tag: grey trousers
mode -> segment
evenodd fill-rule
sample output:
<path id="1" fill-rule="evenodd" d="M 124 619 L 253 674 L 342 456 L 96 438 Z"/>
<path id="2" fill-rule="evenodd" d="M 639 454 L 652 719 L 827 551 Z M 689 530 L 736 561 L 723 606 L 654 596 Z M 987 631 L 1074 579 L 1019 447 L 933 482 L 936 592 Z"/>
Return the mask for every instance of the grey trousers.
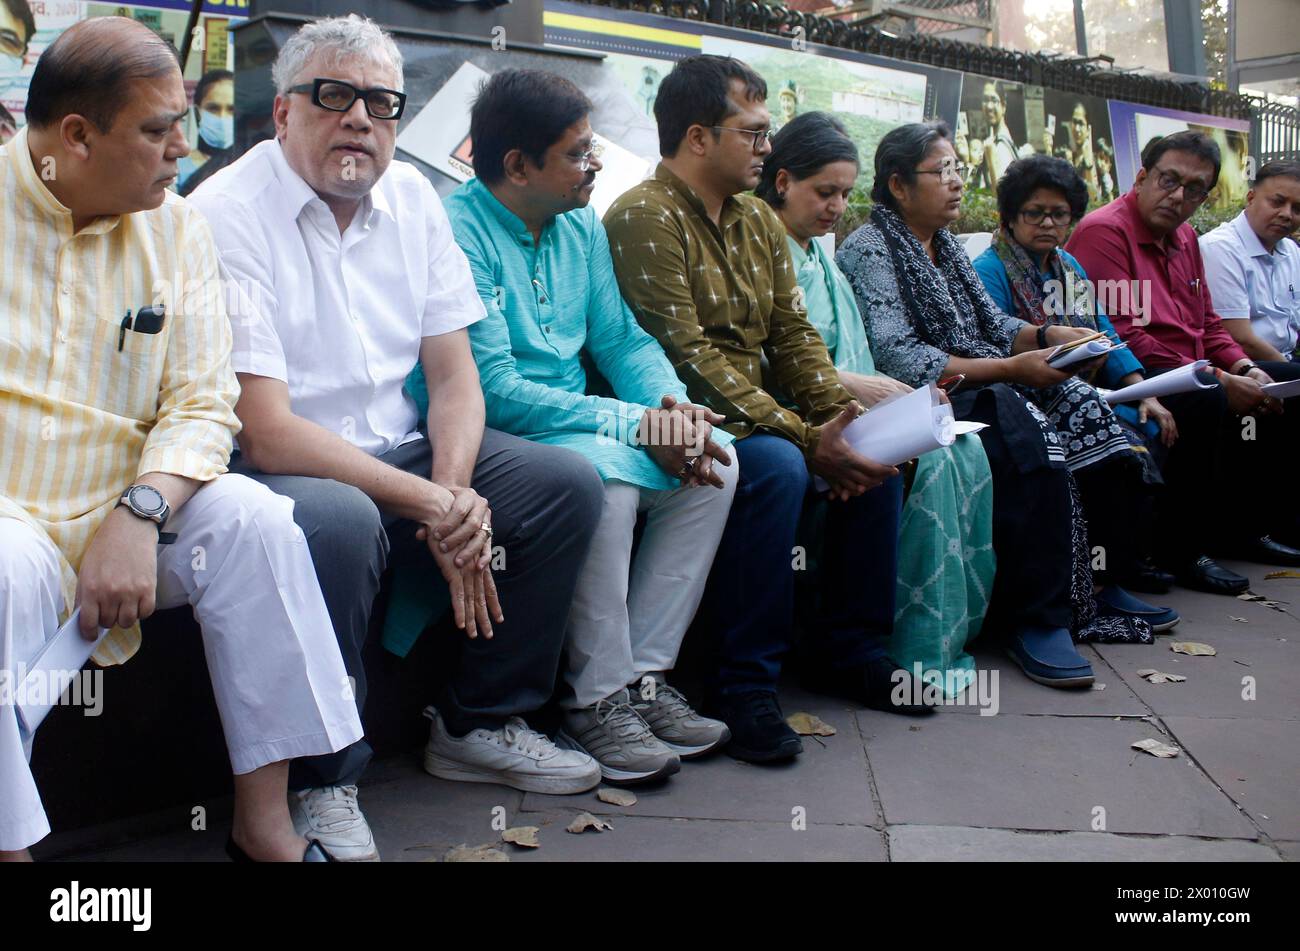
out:
<path id="1" fill-rule="evenodd" d="M 603 505 L 603 485 L 593 466 L 578 453 L 485 429 L 471 484 L 490 504 L 495 544 L 505 548 L 505 569 L 493 573 L 506 622 L 494 625 L 493 639 L 458 637 L 446 684 L 436 700 L 447 729 L 458 735 L 478 727 L 497 728 L 509 717 L 533 712 L 548 701 L 556 684 L 571 598 Z M 331 480 L 257 472 L 237 453 L 230 463 L 231 470 L 248 475 L 295 502 L 294 519 L 305 534 L 347 672 L 354 679 L 357 708 L 364 714 L 366 680 L 361 658 L 374 600 L 386 565 L 412 561 L 427 567 L 430 586 L 446 585 L 424 542 L 415 539 L 417 524 L 380 508 L 358 488 Z M 364 739 L 335 754 L 295 760 L 291 767 L 290 788 L 356 784 L 372 752 Z M 423 436 L 377 458 L 404 471 L 429 479 L 431 472 L 431 446 Z"/>

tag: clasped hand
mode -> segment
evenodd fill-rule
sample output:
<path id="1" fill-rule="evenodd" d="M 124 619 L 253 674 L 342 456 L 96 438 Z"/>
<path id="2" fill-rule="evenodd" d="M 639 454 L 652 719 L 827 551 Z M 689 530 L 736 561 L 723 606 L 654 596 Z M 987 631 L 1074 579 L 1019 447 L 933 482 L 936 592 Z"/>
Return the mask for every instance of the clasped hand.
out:
<path id="1" fill-rule="evenodd" d="M 684 486 L 711 485 L 719 489 L 724 486 L 723 480 L 713 469 L 714 462 L 731 466 L 731 457 L 712 437 L 713 427 L 722 423 L 725 418 L 703 406 L 691 403 L 679 403 L 670 395 L 663 395 L 660 409 L 649 409 L 643 414 L 637 436 L 638 442 L 665 473 L 681 480 Z"/>
<path id="2" fill-rule="evenodd" d="M 492 622 L 502 623 L 504 618 L 490 566 L 492 558 L 491 512 L 487 502 L 471 488 L 459 486 L 444 487 L 431 482 L 431 513 L 421 519 L 416 538 L 425 541 L 449 588 L 455 622 L 471 638 L 476 638 L 480 632 L 489 640 L 493 635 Z"/>

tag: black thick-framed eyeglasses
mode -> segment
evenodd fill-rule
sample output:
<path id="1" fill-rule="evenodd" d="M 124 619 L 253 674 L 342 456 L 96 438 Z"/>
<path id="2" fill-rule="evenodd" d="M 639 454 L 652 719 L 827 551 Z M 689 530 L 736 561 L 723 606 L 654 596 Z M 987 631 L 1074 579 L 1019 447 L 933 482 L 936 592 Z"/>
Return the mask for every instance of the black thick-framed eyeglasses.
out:
<path id="1" fill-rule="evenodd" d="M 1036 225 L 1048 221 L 1052 226 L 1062 227 L 1071 223 L 1075 219 L 1071 209 L 1060 209 L 1050 210 L 1039 208 L 1023 208 L 1019 213 L 1021 218 L 1029 224 Z"/>
<path id="2" fill-rule="evenodd" d="M 1211 190 L 1202 185 L 1185 182 L 1176 175 L 1158 167 L 1153 170 L 1155 174 L 1158 187 L 1163 191 L 1171 194 L 1182 188 L 1184 202 L 1191 204 L 1200 203 L 1207 198 Z"/>
<path id="3" fill-rule="evenodd" d="M 372 118 L 392 121 L 400 118 L 407 98 L 405 93 L 383 88 L 360 89 L 344 81 L 325 78 L 316 78 L 310 83 L 301 84 L 289 88 L 288 93 L 311 93 L 313 104 L 327 110 L 345 113 L 351 109 L 358 98 L 362 98 L 367 112 Z"/>
<path id="4" fill-rule="evenodd" d="M 772 129 L 753 130 L 736 127 L 718 126 L 711 126 L 713 130 L 736 132 L 751 137 L 751 147 L 756 155 L 762 147 L 762 143 L 770 143 L 775 134 Z"/>

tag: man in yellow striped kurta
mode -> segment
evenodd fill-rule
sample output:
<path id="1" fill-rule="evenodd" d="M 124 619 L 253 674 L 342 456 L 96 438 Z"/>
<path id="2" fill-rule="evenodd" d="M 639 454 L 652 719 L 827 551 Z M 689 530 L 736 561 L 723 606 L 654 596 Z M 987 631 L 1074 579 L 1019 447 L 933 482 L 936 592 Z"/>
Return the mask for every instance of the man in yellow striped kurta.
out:
<path id="1" fill-rule="evenodd" d="M 83 22 L 64 33 L 42 56 L 30 85 L 27 128 L 0 150 L 0 240 L 8 262 L 0 272 L 0 688 L 0 770 L 0 858 L 21 858 L 49 829 L 27 762 L 36 725 L 15 688 L 75 604 L 83 637 L 93 638 L 99 627 L 117 628 L 100 642 L 99 660 L 125 662 L 140 644 L 137 623 L 159 606 L 194 605 L 236 778 L 235 843 L 256 858 L 297 858 L 312 850 L 292 830 L 285 801 L 288 759 L 333 752 L 361 737 L 360 725 L 304 537 L 292 522 L 292 504 L 249 479 L 225 473 L 237 422 L 232 408 L 239 390 L 229 363 L 230 341 L 212 236 L 199 213 L 166 190 L 187 147 L 182 129 L 187 100 L 173 49 L 130 19 L 107 18 Z"/>

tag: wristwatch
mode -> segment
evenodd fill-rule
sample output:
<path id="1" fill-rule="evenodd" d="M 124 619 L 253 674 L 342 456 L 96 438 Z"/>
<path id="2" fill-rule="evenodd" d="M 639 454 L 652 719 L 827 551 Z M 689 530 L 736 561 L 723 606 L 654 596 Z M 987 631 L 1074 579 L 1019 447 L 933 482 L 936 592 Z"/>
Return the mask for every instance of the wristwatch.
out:
<path id="1" fill-rule="evenodd" d="M 158 490 L 146 484 L 135 484 L 128 487 L 118 501 L 118 506 L 126 506 L 135 516 L 155 522 L 158 530 L 160 544 L 170 544 L 176 540 L 176 534 L 161 531 L 171 513 L 169 503 Z"/>
<path id="2" fill-rule="evenodd" d="M 1236 375 L 1243 376 L 1247 375 L 1251 370 L 1259 368 L 1258 365 L 1252 362 L 1244 365 L 1236 371 Z"/>

